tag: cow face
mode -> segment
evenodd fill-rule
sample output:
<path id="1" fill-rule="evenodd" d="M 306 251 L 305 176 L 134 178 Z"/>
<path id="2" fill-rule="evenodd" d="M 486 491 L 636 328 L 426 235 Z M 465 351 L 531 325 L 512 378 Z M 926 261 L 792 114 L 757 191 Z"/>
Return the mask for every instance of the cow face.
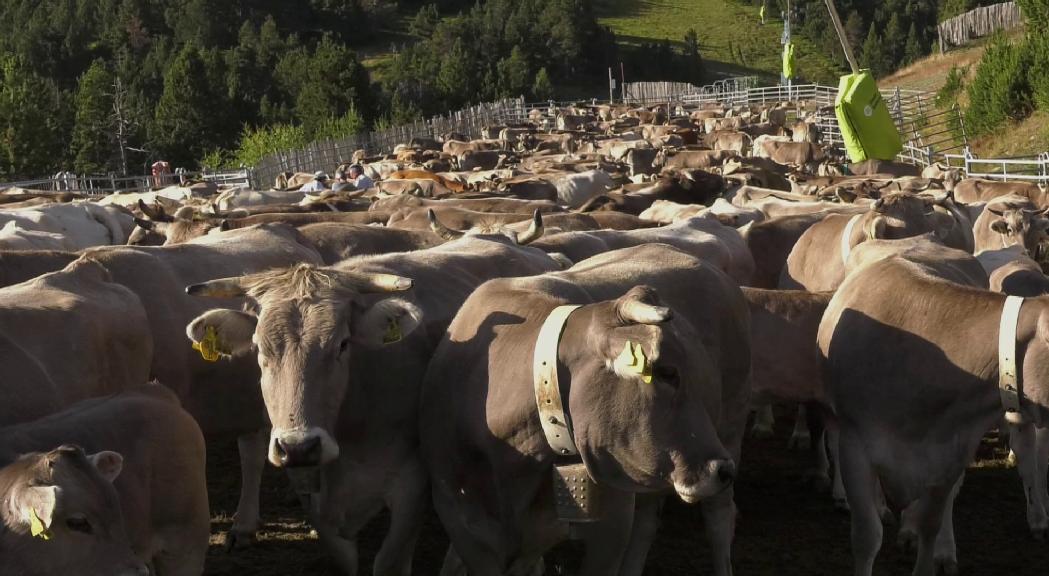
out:
<path id="1" fill-rule="evenodd" d="M 990 229 L 999 235 L 1002 247 L 1018 245 L 1029 251 L 1033 251 L 1044 241 L 1049 237 L 1049 219 L 1044 217 L 1046 210 L 1033 210 L 1011 207 L 1003 209 L 988 206 L 987 211 L 997 217 L 990 224 Z"/>
<path id="2" fill-rule="evenodd" d="M 218 280 L 187 288 L 190 294 L 221 297 L 248 296 L 253 303 L 252 311 L 212 310 L 192 321 L 186 330 L 190 339 L 223 355 L 256 354 L 261 371 L 262 393 L 272 425 L 268 459 L 277 467 L 315 466 L 335 460 L 340 450 L 334 438 L 334 428 L 350 377 L 350 365 L 354 355 L 398 343 L 419 326 L 421 311 L 405 299 L 386 297 L 386 293 L 410 289 L 410 279 L 382 274 L 366 274 L 301 265 L 290 269 L 234 279 Z"/>
<path id="3" fill-rule="evenodd" d="M 718 438 L 705 404 L 712 399 L 703 397 L 719 387 L 709 360 L 695 343 L 699 338 L 684 320 L 671 320 L 671 311 L 659 305 L 653 289 L 639 286 L 618 300 L 582 307 L 569 319 L 560 348 L 559 357 L 571 375 L 569 406 L 576 445 L 595 480 L 628 491 L 659 491 L 673 487 L 684 500 L 691 503 L 718 493 L 732 483 L 736 469 Z"/>
<path id="4" fill-rule="evenodd" d="M 6 567 L 14 567 L 14 573 L 28 574 L 147 575 L 148 571 L 143 563 L 133 555 L 125 530 L 119 500 L 112 483 L 122 469 L 122 457 L 113 451 L 87 455 L 77 446 L 63 446 L 50 452 L 29 454 L 0 470 L 0 485 L 8 490 L 0 496 L 0 520 L 9 530 L 0 529 L 0 550 Z"/>

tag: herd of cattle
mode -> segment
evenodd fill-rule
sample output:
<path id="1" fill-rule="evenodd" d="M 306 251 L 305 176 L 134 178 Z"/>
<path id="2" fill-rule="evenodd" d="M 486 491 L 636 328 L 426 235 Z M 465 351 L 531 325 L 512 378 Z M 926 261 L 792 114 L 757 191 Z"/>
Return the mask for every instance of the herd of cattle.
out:
<path id="1" fill-rule="evenodd" d="M 353 157 L 378 184 L 369 190 L 311 193 L 296 191 L 312 174 L 282 174 L 271 191 L 219 190 L 208 184 L 92 199 L 22 190 L 0 191 L 0 427 L 0 574 L 201 575 L 211 532 L 205 469 L 206 439 L 237 434 L 242 477 L 239 503 L 227 546 L 248 546 L 260 525 L 260 483 L 265 462 L 286 469 L 311 526 L 335 563 L 347 574 L 358 573 L 357 534 L 377 513 L 388 509 L 390 521 L 372 573 L 407 576 L 423 518 L 432 505 L 451 540 L 441 574 L 543 574 L 543 553 L 568 537 L 586 542 L 583 574 L 642 574 L 663 499 L 671 495 L 701 506 L 716 575 L 729 575 L 736 511 L 733 492 L 749 416 L 756 411 L 752 433 L 768 431 L 771 402 L 799 406 L 794 438 L 839 507 L 850 511 L 856 574 L 871 574 L 886 517 L 901 514 L 901 539 L 917 550 L 916 575 L 957 572 L 951 510 L 967 466 L 988 429 L 1007 429 L 1024 488 L 1029 529 L 1037 538 L 1049 531 L 1049 383 L 1049 282 L 1037 262 L 1049 231 L 1047 191 L 1034 185 L 971 180 L 944 165 L 924 169 L 882 161 L 849 166 L 824 146 L 810 106 L 675 109 L 602 106 L 540 110 L 520 125 L 493 127 L 477 141 L 455 134 L 415 140 L 382 157 Z"/>

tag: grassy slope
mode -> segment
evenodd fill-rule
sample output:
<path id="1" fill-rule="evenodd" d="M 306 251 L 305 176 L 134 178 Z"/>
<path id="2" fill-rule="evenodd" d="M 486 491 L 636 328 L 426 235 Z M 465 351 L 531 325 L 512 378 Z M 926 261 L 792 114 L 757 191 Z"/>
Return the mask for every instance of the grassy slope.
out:
<path id="1" fill-rule="evenodd" d="M 1029 117 L 1019 122 L 1015 122 L 991 134 L 969 140 L 971 148 L 977 156 L 987 158 L 1030 157 L 1049 150 L 1049 111 L 1037 111 Z M 970 76 L 975 71 L 987 43 L 982 42 L 970 47 L 949 52 L 944 55 L 933 55 L 880 80 L 879 84 L 884 88 L 900 87 L 906 89 L 924 90 L 935 93 L 941 89 L 952 66 L 962 69 L 968 67 Z M 964 107 L 967 103 L 967 97 L 964 91 L 959 96 L 959 103 Z"/>
<path id="2" fill-rule="evenodd" d="M 783 27 L 781 21 L 770 19 L 764 27 L 760 23 L 757 7 L 745 6 L 731 0 L 594 0 L 595 9 L 602 24 L 610 27 L 625 45 L 636 45 L 646 41 L 670 39 L 679 45 L 689 28 L 695 28 L 700 38 L 701 52 L 710 70 L 718 75 L 758 74 L 778 80 L 782 64 L 781 58 L 782 48 L 780 41 Z M 805 80 L 835 83 L 841 71 L 825 55 L 818 53 L 809 41 L 795 35 L 797 71 Z M 742 51 L 742 61 L 734 53 Z"/>

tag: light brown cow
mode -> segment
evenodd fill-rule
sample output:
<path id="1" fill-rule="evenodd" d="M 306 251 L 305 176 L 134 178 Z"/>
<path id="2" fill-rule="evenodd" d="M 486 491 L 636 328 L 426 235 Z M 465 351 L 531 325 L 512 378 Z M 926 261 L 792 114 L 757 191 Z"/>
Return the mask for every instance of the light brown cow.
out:
<path id="1" fill-rule="evenodd" d="M 578 264 L 570 270 L 531 278 L 492 281 L 480 287 L 464 304 L 436 352 L 427 375 L 422 405 L 423 448 L 434 485 L 434 503 L 456 550 L 472 574 L 503 574 L 509 566 L 533 567 L 547 548 L 567 537 L 567 524 L 556 520 L 550 476 L 558 454 L 547 443 L 539 425 L 533 385 L 533 351 L 539 330 L 553 308 L 566 304 L 582 305 L 569 316 L 556 355 L 570 425 L 569 434 L 592 478 L 601 487 L 606 511 L 599 522 L 577 526 L 587 548 L 582 571 L 592 574 L 641 573 L 647 548 L 657 529 L 658 499 L 634 493 L 675 491 L 685 502 L 702 504 L 716 575 L 731 575 L 730 545 L 735 524 L 732 486 L 747 414 L 749 359 L 748 313 L 736 283 L 708 263 L 661 244 L 610 252 Z M 634 370 L 616 359 L 632 348 Z"/>
<path id="2" fill-rule="evenodd" d="M 935 200 L 901 193 L 890 193 L 877 200 L 866 213 L 854 215 L 842 214 L 831 214 L 805 232 L 791 251 L 781 277 L 779 287 L 783 289 L 803 289 L 812 292 L 834 291 L 845 277 L 846 271 L 845 266 L 852 248 L 869 239 L 896 239 L 919 235 L 937 230 L 932 217 Z"/>
<path id="3" fill-rule="evenodd" d="M 391 525 L 375 561 L 374 574 L 403 574 L 410 567 L 414 542 L 429 499 L 426 476 L 418 453 L 417 403 L 405 399 L 418 398 L 426 367 L 437 341 L 466 297 L 482 282 L 493 277 L 534 274 L 559 268 L 555 261 L 536 249 L 518 246 L 504 235 L 470 236 L 428 250 L 347 260 L 332 268 L 302 265 L 267 273 L 216 280 L 188 287 L 189 294 L 226 298 L 246 295 L 253 304 L 251 313 L 224 309 L 208 311 L 187 324 L 186 332 L 194 342 L 203 340 L 209 328 L 215 329 L 220 351 L 262 366 L 262 391 L 273 428 L 269 444 L 269 461 L 275 465 L 295 468 L 325 466 L 316 473 L 326 476 L 310 521 L 342 570 L 352 574 L 358 567 L 354 544 L 359 530 L 382 508 L 390 509 Z"/>
<path id="4" fill-rule="evenodd" d="M 5 570 L 13 567 L 16 574 L 93 574 L 119 574 L 105 569 L 128 562 L 131 574 L 154 574 L 158 576 L 196 576 L 202 573 L 209 543 L 210 519 L 205 472 L 205 444 L 199 428 L 191 416 L 182 410 L 174 393 L 158 384 L 137 387 L 117 395 L 84 401 L 60 413 L 33 422 L 0 430 L 0 465 L 8 464 L 0 473 L 0 485 L 7 489 L 0 501 L 23 500 L 25 493 L 41 494 L 36 504 L 16 504 L 13 511 L 22 512 L 31 505 L 51 535 L 47 542 L 24 533 L 26 518 L 10 518 L 11 507 L 0 508 L 4 524 L 16 526 L 16 535 L 0 528 L 0 548 Z M 85 457 L 79 448 L 60 448 L 42 456 L 38 453 L 65 443 L 75 444 L 94 454 Z M 140 561 L 129 564 L 124 552 L 128 544 Z M 37 452 L 27 460 L 17 459 L 20 454 Z M 39 465 L 41 459 L 51 463 L 50 469 Z M 20 541 L 12 551 L 8 540 Z M 140 562 L 146 562 L 154 569 L 148 572 Z M 63 569 L 61 563 L 80 561 Z"/>
<path id="5" fill-rule="evenodd" d="M 150 375 L 150 363 L 154 349 L 145 310 L 138 296 L 123 286 L 114 283 L 110 274 L 98 262 L 82 258 L 61 270 L 43 275 L 23 283 L 0 289 L 0 353 L 7 371 L 3 388 L 4 401 L 0 403 L 0 426 L 32 420 L 54 412 L 86 398 L 113 394 L 146 381 Z"/>
<path id="6" fill-rule="evenodd" d="M 840 429 L 839 447 L 843 479 L 852 515 L 852 546 L 856 574 L 870 574 L 883 537 L 877 503 L 878 486 L 897 510 L 918 503 L 909 513 L 917 533 L 909 534 L 919 544 L 914 574 L 932 575 L 941 567 L 949 574 L 957 570 L 952 509 L 964 473 L 987 430 L 998 424 L 1004 411 L 999 386 L 999 328 L 1006 296 L 967 286 L 951 267 L 941 268 L 934 263 L 916 264 L 898 256 L 872 263 L 852 273 L 839 288 L 820 325 L 819 342 L 827 384 Z M 1044 425 L 1049 410 L 1049 394 L 1043 381 L 1049 349 L 1046 319 L 1048 301 L 1030 298 L 1020 308 L 1016 342 L 1017 350 L 1026 350 L 1017 366 L 1023 389 L 1016 419 Z M 1044 509 L 1040 523 L 1030 527 L 1043 534 L 1046 529 Z"/>
<path id="7" fill-rule="evenodd" d="M 955 198 L 960 202 L 967 204 L 990 201 L 1001 196 L 1014 195 L 1026 197 L 1039 208 L 1049 208 L 1049 197 L 1044 190 L 1032 183 L 1022 182 L 1005 182 L 967 178 L 955 185 L 954 190 Z"/>

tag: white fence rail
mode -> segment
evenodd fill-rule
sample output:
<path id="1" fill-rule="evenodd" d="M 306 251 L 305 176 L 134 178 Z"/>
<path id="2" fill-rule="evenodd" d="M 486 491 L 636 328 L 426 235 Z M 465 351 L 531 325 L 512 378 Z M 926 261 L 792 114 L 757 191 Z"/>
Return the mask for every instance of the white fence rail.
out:
<path id="1" fill-rule="evenodd" d="M 142 191 L 186 183 L 203 181 L 215 183 L 220 186 L 237 185 L 250 185 L 253 169 L 245 168 L 237 171 L 214 171 L 190 172 L 179 169 L 174 173 L 155 175 L 139 175 L 129 176 L 76 174 L 69 172 L 61 172 L 51 177 L 7 183 L 0 183 L 0 190 L 11 188 L 22 188 L 36 191 L 73 192 L 90 196 L 100 196 L 119 191 L 124 192 Z"/>
<path id="2" fill-rule="evenodd" d="M 971 153 L 968 147 L 960 154 L 946 154 L 946 161 L 950 166 L 962 168 L 969 177 L 993 180 L 1024 181 L 1042 183 L 1049 183 L 1049 152 L 1045 152 L 1034 158 L 981 159 Z"/>

